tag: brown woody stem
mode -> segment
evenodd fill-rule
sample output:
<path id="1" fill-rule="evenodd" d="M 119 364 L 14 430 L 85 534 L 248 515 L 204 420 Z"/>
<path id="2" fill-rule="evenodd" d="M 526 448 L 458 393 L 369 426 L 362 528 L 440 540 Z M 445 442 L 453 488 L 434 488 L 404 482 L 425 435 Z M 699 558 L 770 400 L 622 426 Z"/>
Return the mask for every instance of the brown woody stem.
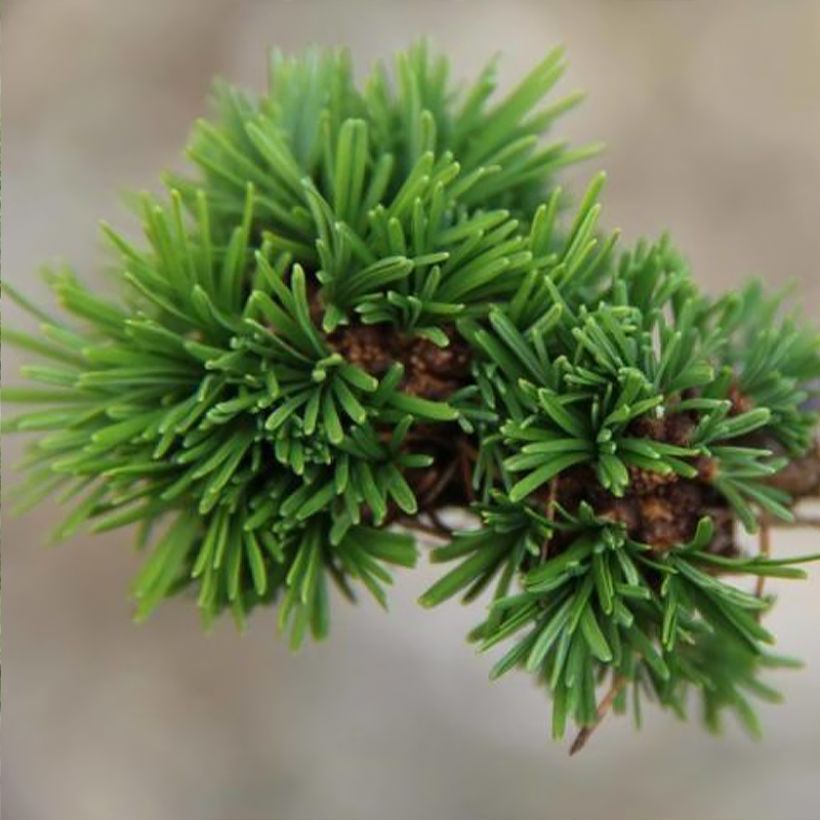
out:
<path id="1" fill-rule="evenodd" d="M 628 680 L 620 675 L 616 675 L 613 680 L 612 685 L 600 702 L 597 709 L 597 716 L 595 722 L 588 726 L 583 727 L 578 733 L 570 748 L 569 752 L 570 756 L 574 755 L 582 750 L 593 734 L 609 712 L 616 698 Z"/>
<path id="2" fill-rule="evenodd" d="M 777 520 L 770 522 L 771 527 L 776 528 L 820 528 L 820 517 L 815 517 L 797 516 L 791 521 Z"/>
<path id="3" fill-rule="evenodd" d="M 452 535 L 452 530 L 439 523 L 435 523 L 428 525 L 416 518 L 406 517 L 400 517 L 394 520 L 400 526 L 406 529 L 418 531 L 428 536 L 443 540 L 449 540 Z"/>

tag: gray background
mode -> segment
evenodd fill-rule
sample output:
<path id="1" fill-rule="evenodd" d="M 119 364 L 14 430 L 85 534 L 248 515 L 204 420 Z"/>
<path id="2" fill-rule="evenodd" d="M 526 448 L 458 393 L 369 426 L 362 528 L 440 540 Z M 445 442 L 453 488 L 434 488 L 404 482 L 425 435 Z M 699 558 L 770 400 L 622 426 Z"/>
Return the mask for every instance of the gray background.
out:
<path id="1" fill-rule="evenodd" d="M 778 677 L 788 702 L 761 710 L 767 738 L 756 745 L 733 727 L 720 741 L 651 709 L 640 735 L 627 720 L 610 720 L 579 760 L 548 740 L 549 705 L 524 675 L 488 684 L 489 658 L 476 658 L 462 638 L 476 615 L 455 605 L 424 613 L 413 602 L 435 573 L 427 566 L 400 576 L 387 617 L 371 606 L 335 607 L 331 641 L 292 657 L 275 634 L 274 613 L 260 613 L 242 637 L 226 621 L 204 636 L 192 602 L 170 602 L 142 628 L 131 625 L 126 590 L 138 563 L 128 532 L 42 548 L 57 510 L 47 505 L 34 515 L 3 521 L 3 707 L 4 816 L 10 820 L 319 820 L 553 818 L 652 820 L 815 820 L 820 817 L 820 638 L 820 570 L 806 582 L 772 584 L 783 597 L 770 622 L 784 651 L 807 659 L 807 670 Z M 562 133 L 578 141 L 605 139 L 609 152 L 569 178 L 576 187 L 601 165 L 609 170 L 605 222 L 631 238 L 670 229 L 708 289 L 727 288 L 753 273 L 775 285 L 795 280 L 808 314 L 816 315 L 820 294 L 816 262 L 820 248 L 820 4 L 781 2 L 353 3 L 219 2 L 215 0 L 17 0 L 4 6 L 3 273 L 10 281 L 42 296 L 34 271 L 41 262 L 59 254 L 91 278 L 99 273 L 96 217 L 128 224 L 118 200 L 121 190 L 155 186 L 158 170 L 175 164 L 192 118 L 203 112 L 210 78 L 215 72 L 257 89 L 263 85 L 267 44 L 296 49 L 310 42 L 351 44 L 361 69 L 426 32 L 454 57 L 457 73 L 469 77 L 495 49 L 504 52 L 503 80 L 513 82 L 556 41 L 567 44 L 572 65 L 564 88 L 588 88 L 588 102 L 565 121 Z M 778 537 L 779 552 L 817 550 L 816 535 L 795 532 Z M 4 441 L 4 487 L 13 487 L 20 441 Z M 13 380 L 18 358 L 4 350 L 5 377 Z M 5 320 L 22 321 L 7 306 Z"/>

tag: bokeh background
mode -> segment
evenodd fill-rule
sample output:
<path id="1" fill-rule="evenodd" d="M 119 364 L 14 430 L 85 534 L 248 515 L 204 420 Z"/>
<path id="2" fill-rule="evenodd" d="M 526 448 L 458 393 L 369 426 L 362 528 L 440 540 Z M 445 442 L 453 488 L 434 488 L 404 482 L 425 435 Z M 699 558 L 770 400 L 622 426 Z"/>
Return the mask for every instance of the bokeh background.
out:
<path id="1" fill-rule="evenodd" d="M 455 605 L 424 613 L 413 602 L 435 575 L 429 566 L 399 576 L 389 616 L 369 604 L 335 607 L 331 641 L 292 657 L 276 634 L 273 612 L 259 613 L 241 637 L 227 621 L 204 635 L 191 602 L 170 602 L 143 627 L 133 627 L 125 591 L 138 563 L 128 532 L 42 548 L 58 511 L 47 505 L 26 519 L 3 518 L 3 807 L 6 820 L 470 820 L 561 818 L 585 820 L 817 820 L 820 812 L 820 568 L 806 582 L 774 583 L 782 598 L 770 621 L 783 651 L 807 659 L 806 671 L 778 676 L 786 705 L 761 709 L 766 741 L 755 744 L 733 727 L 718 740 L 649 708 L 641 734 L 625 719 L 611 719 L 578 760 L 548 740 L 549 705 L 524 675 L 489 684 L 489 658 L 477 658 L 462 638 L 476 615 Z M 247 2 L 223 0 L 5 0 L 2 275 L 37 298 L 46 298 L 34 274 L 38 264 L 58 254 L 101 283 L 96 218 L 130 224 L 119 201 L 122 190 L 155 186 L 159 170 L 176 164 L 192 118 L 203 113 L 212 74 L 261 90 L 268 44 L 292 50 L 313 42 L 351 45 L 360 68 L 427 33 L 453 56 L 457 73 L 468 77 L 496 50 L 503 52 L 503 80 L 512 84 L 556 41 L 567 44 L 572 64 L 564 89 L 588 88 L 588 103 L 564 122 L 564 134 L 577 141 L 606 140 L 608 154 L 567 177 L 576 188 L 601 165 L 609 170 L 605 222 L 630 238 L 671 230 L 707 289 L 730 288 L 752 273 L 777 286 L 792 280 L 810 317 L 820 307 L 820 4 L 789 2 L 429 2 Z M 781 534 L 776 548 L 793 554 L 817 547 L 816 533 Z M 3 441 L 3 492 L 13 488 L 20 441 Z M 4 378 L 14 380 L 18 357 L 3 350 Z M 24 321 L 6 304 L 4 321 Z"/>

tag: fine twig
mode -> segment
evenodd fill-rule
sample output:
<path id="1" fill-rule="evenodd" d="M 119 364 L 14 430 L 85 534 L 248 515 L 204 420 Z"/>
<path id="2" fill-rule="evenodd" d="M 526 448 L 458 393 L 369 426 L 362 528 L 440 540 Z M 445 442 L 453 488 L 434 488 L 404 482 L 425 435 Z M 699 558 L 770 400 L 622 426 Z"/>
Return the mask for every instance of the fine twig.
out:
<path id="1" fill-rule="evenodd" d="M 428 490 L 420 500 L 420 507 L 425 511 L 435 503 L 447 487 L 453 477 L 457 467 L 457 461 L 453 459 L 442 472 L 435 484 Z"/>
<path id="2" fill-rule="evenodd" d="M 769 519 L 765 518 L 760 522 L 759 545 L 759 556 L 765 559 L 769 558 L 771 554 L 771 532 Z M 755 595 L 759 598 L 763 597 L 766 577 L 763 575 L 759 575 L 756 582 Z"/>
<path id="3" fill-rule="evenodd" d="M 432 509 L 426 511 L 426 514 L 435 528 L 441 535 L 443 537 L 448 538 L 452 537 L 454 530 L 446 524 L 444 522 L 439 515 L 437 510 Z"/>
<path id="4" fill-rule="evenodd" d="M 452 535 L 452 530 L 443 525 L 436 525 L 434 521 L 431 525 L 426 524 L 417 518 L 405 517 L 399 517 L 394 522 L 403 528 L 420 532 L 431 537 L 446 541 L 450 539 Z"/>
<path id="5" fill-rule="evenodd" d="M 804 516 L 796 516 L 792 521 L 776 520 L 769 521 L 771 528 L 787 528 L 791 529 L 800 528 L 813 528 L 820 529 L 820 517 Z"/>
<path id="6" fill-rule="evenodd" d="M 475 501 L 475 494 L 473 486 L 473 469 L 478 457 L 477 451 L 464 438 L 460 438 L 458 444 L 458 462 L 460 467 L 462 488 L 466 499 L 471 503 Z"/>
<path id="7" fill-rule="evenodd" d="M 569 752 L 570 756 L 574 755 L 582 750 L 593 734 L 609 712 L 616 698 L 625 685 L 628 679 L 621 675 L 616 675 L 609 689 L 598 705 L 596 719 L 594 723 L 588 726 L 583 727 L 578 733 L 571 746 Z"/>

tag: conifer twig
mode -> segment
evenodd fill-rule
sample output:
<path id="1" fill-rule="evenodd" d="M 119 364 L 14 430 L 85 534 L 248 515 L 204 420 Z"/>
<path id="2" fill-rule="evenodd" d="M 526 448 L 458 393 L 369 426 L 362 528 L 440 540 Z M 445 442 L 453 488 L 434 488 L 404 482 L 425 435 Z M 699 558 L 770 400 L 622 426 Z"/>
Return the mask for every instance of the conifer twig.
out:
<path id="1" fill-rule="evenodd" d="M 451 538 L 454 531 L 452 528 L 445 524 L 439 515 L 437 510 L 428 510 L 426 514 L 434 526 L 437 532 L 446 538 Z"/>
<path id="2" fill-rule="evenodd" d="M 588 726 L 582 727 L 576 736 L 569 750 L 569 755 L 573 756 L 582 750 L 589 740 L 594 732 L 602 722 L 612 707 L 615 700 L 628 680 L 622 675 L 616 675 L 609 689 L 600 702 L 597 709 L 597 714 L 595 722 Z"/>
<path id="3" fill-rule="evenodd" d="M 768 519 L 764 517 L 760 523 L 759 542 L 759 556 L 768 560 L 771 554 L 771 534 L 770 523 Z M 756 582 L 755 593 L 756 597 L 762 598 L 764 592 L 766 575 L 759 575 Z"/>
<path id="4" fill-rule="evenodd" d="M 396 519 L 395 523 L 405 529 L 417 531 L 425 535 L 446 541 L 450 539 L 452 535 L 452 531 L 448 528 L 434 522 L 433 525 L 428 525 L 416 518 L 405 516 Z"/>
<path id="5" fill-rule="evenodd" d="M 433 485 L 427 492 L 420 501 L 420 505 L 427 511 L 427 508 L 432 507 L 447 487 L 454 475 L 458 465 L 458 460 L 453 460 L 447 466 Z"/>
<path id="6" fill-rule="evenodd" d="M 820 517 L 814 516 L 796 516 L 792 521 L 777 520 L 769 522 L 771 527 L 781 529 L 790 529 L 811 528 L 820 529 Z"/>

